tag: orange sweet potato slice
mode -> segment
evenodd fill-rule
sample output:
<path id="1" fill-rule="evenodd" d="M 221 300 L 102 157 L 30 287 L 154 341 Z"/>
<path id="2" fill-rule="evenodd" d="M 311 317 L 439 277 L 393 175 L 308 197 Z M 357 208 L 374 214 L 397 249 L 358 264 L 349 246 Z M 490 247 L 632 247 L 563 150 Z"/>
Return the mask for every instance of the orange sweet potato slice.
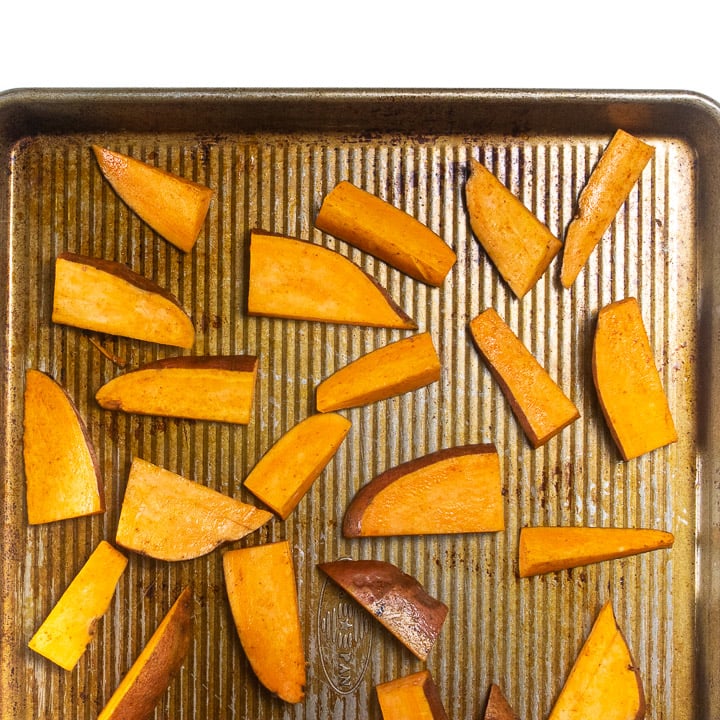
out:
<path id="1" fill-rule="evenodd" d="M 161 236 L 184 252 L 189 252 L 194 247 L 205 220 L 214 191 L 208 187 L 173 174 L 123 154 L 94 145 L 93 150 L 103 175 L 129 207 Z"/>
<path id="2" fill-rule="evenodd" d="M 461 446 L 432 453 L 397 466 L 381 474 L 360 489 L 347 508 L 343 524 L 343 533 L 347 537 L 484 532 L 504 530 L 503 499 L 498 455 L 494 445 L 478 445 Z"/>
<path id="3" fill-rule="evenodd" d="M 439 635 L 448 612 L 446 604 L 429 595 L 418 581 L 389 562 L 374 560 L 338 560 L 319 564 L 318 567 L 343 589 L 410 650 L 420 660 L 426 660 Z"/>
<path id="4" fill-rule="evenodd" d="M 248 307 L 248 314 L 345 324 L 410 329 L 416 329 L 416 324 L 369 275 L 343 255 L 327 248 L 305 241 L 255 230 L 251 232 Z"/>
<path id="5" fill-rule="evenodd" d="M 168 688 L 188 653 L 192 639 L 193 625 L 193 590 L 188 586 L 180 594 L 177 599 L 116 689 L 99 715 L 97 720 L 140 720 L 152 717 L 155 707 Z"/>
<path id="6" fill-rule="evenodd" d="M 242 502 L 136 457 L 131 467 L 116 533 L 116 542 L 126 549 L 161 560 L 174 561 L 191 559 L 207 554 L 223 543 L 237 540 L 258 529 L 272 517 L 271 513 Z"/>
<path id="7" fill-rule="evenodd" d="M 306 680 L 304 645 L 299 615 L 296 583 L 290 546 L 287 540 L 225 552 L 223 558 L 224 574 L 231 610 L 242 647 L 258 679 L 270 691 L 286 702 L 297 703 L 304 699 Z"/>
<path id="8" fill-rule="evenodd" d="M 470 159 L 471 174 L 465 186 L 466 203 L 472 230 L 498 271 L 519 299 L 533 288 L 562 247 L 561 243 L 540 220 L 487 169 L 478 161 Z"/>
<path id="9" fill-rule="evenodd" d="M 576 407 L 495 311 L 490 308 L 481 313 L 470 322 L 471 333 L 479 351 L 502 390 L 526 435 L 534 448 L 539 448 L 580 416 Z"/>
<path id="10" fill-rule="evenodd" d="M 318 411 L 325 412 L 365 405 L 420 388 L 440 379 L 441 365 L 430 334 L 423 332 L 383 346 L 359 358 L 340 369 L 320 383 L 316 391 L 316 406 Z"/>
<path id="11" fill-rule="evenodd" d="M 127 564 L 127 558 L 104 540 L 100 542 L 77 574 L 31 639 L 28 645 L 30 649 L 42 655 L 66 670 L 73 670 L 93 638 L 96 623 L 107 611 L 119 580 Z"/>
<path id="12" fill-rule="evenodd" d="M 666 531 L 638 528 L 558 527 L 524 527 L 520 533 L 518 556 L 519 560 L 518 571 L 520 577 L 526 577 L 638 554 L 659 549 L 672 547 L 674 540 L 673 534 Z"/>
<path id="13" fill-rule="evenodd" d="M 508 702 L 506 698 L 497 684 L 493 683 L 491 686 L 483 720 L 518 720 L 518 717 Z"/>
<path id="14" fill-rule="evenodd" d="M 568 228 L 565 239 L 561 272 L 561 283 L 566 289 L 572 285 L 594 249 L 614 219 L 654 153 L 654 148 L 623 130 L 617 130 L 597 164 L 579 198 L 577 211 Z"/>
<path id="15" fill-rule="evenodd" d="M 316 227 L 382 260 L 413 278 L 434 286 L 440 286 L 457 259 L 454 251 L 435 233 L 415 218 L 384 200 L 346 181 L 342 181 L 329 192 L 324 199 L 315 221 Z"/>
<path id="16" fill-rule="evenodd" d="M 610 304 L 600 310 L 594 339 L 592 358 L 593 377 L 599 400 L 610 431 L 624 460 L 629 460 L 677 441 L 677 434 L 646 332 L 638 302 L 635 298 L 627 298 Z"/>
<path id="17" fill-rule="evenodd" d="M 109 334 L 186 348 L 190 348 L 194 341 L 194 326 L 176 298 L 156 284 L 131 270 L 124 263 L 87 257 L 72 253 L 63 253 L 56 258 L 52 318 L 53 322 Z"/>
<path id="18" fill-rule="evenodd" d="M 438 689 L 429 671 L 424 670 L 376 685 L 376 691 L 382 714 L 383 720 L 448 720 L 448 716 L 443 705 Z"/>
<path id="19" fill-rule="evenodd" d="M 105 511 L 104 488 L 101 472 L 87 428 L 70 396 L 56 381 L 41 371 L 30 369 L 26 373 L 24 400 L 23 452 L 26 481 L 26 496 L 28 521 L 30 525 L 101 513 Z"/>
<path id="20" fill-rule="evenodd" d="M 351 426 L 351 422 L 339 414 L 330 413 L 325 415 L 312 415 L 294 426 L 276 442 L 258 462 L 245 480 L 245 487 L 283 519 L 288 517 L 340 447 Z"/>
<path id="21" fill-rule="evenodd" d="M 607 602 L 602 608 L 580 652 L 550 715 L 548 720 L 583 720 L 587 718 L 602 718 L 606 720 L 641 720 L 645 714 L 645 699 L 639 672 L 616 620 L 611 604 Z"/>
<path id="22" fill-rule="evenodd" d="M 258 362 L 256 356 L 246 355 L 231 356 L 186 356 L 167 358 L 146 364 L 139 368 L 116 377 L 101 387 L 96 394 L 96 399 L 102 408 L 130 413 L 248 424 L 252 416 Z"/>

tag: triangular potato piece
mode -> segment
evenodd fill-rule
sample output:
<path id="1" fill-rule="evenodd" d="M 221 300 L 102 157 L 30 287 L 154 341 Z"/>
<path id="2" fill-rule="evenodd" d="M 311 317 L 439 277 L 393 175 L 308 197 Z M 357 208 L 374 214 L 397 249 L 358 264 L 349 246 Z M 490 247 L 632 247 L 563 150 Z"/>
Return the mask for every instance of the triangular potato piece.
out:
<path id="1" fill-rule="evenodd" d="M 604 720 L 641 720 L 645 714 L 645 699 L 639 672 L 616 621 L 611 604 L 607 602 L 601 610 L 580 652 L 550 715 L 548 720 L 594 720 L 600 718 Z"/>
<path id="2" fill-rule="evenodd" d="M 99 465 L 86 426 L 72 400 L 63 387 L 45 373 L 30 368 L 25 374 L 23 452 L 26 481 L 27 512 L 30 525 L 101 513 L 105 510 L 103 482 Z"/>
<path id="3" fill-rule="evenodd" d="M 74 669 L 93 637 L 96 623 L 107 611 L 119 580 L 127 564 L 127 558 L 105 541 L 100 542 L 31 639 L 28 647 L 68 671 Z"/>
<path id="4" fill-rule="evenodd" d="M 497 684 L 493 683 L 491 686 L 483 720 L 518 720 L 518 717 L 508 702 L 506 698 Z"/>
<path id="5" fill-rule="evenodd" d="M 310 242 L 255 230 L 251 232 L 248 307 L 248 314 L 344 324 L 409 329 L 418 327 L 413 321 L 368 274 L 340 253 Z"/>
<path id="6" fill-rule="evenodd" d="M 487 532 L 504 530 L 503 496 L 498 453 L 494 445 L 478 444 L 461 446 L 435 452 L 399 465 L 384 472 L 362 487 L 349 504 L 343 521 L 343 532 L 346 537 Z"/>
<path id="7" fill-rule="evenodd" d="M 665 531 L 650 529 L 582 527 L 556 527 L 543 526 L 521 528 L 518 555 L 518 572 L 520 577 L 526 577 L 634 555 L 659 549 L 672 547 L 674 540 L 673 534 Z"/>
<path id="8" fill-rule="evenodd" d="M 207 554 L 223 543 L 237 540 L 258 529 L 272 517 L 272 513 L 247 504 L 136 457 L 131 467 L 116 533 L 116 542 L 126 549 L 161 560 L 174 561 L 191 559 Z"/>
<path id="9" fill-rule="evenodd" d="M 487 169 L 478 160 L 470 159 L 471 174 L 465 186 L 466 203 L 472 230 L 498 271 L 519 299 L 532 289 L 562 247 L 561 243 L 540 220 Z"/>
<path id="10" fill-rule="evenodd" d="M 152 717 L 154 709 L 161 697 L 166 691 L 188 653 L 192 639 L 193 615 L 193 590 L 188 586 L 181 593 L 135 661 L 99 715 L 97 720 L 125 720 L 129 718 L 138 719 Z"/>
<path id="11" fill-rule="evenodd" d="M 624 460 L 629 460 L 677 441 L 677 434 L 653 355 L 638 303 L 635 298 L 626 298 L 603 307 L 599 312 L 593 346 L 592 359 L 593 378 L 602 410 L 613 438 Z"/>
<path id="12" fill-rule="evenodd" d="M 376 685 L 376 691 L 382 714 L 383 720 L 448 720 L 448 716 L 443 705 L 440 695 L 431 675 L 427 669 Z"/>
<path id="13" fill-rule="evenodd" d="M 540 447 L 579 417 L 578 409 L 532 355 L 493 308 L 489 308 L 470 321 L 471 334 L 480 353 L 503 392 L 526 435 L 534 448 Z"/>
<path id="14" fill-rule="evenodd" d="M 296 583 L 290 544 L 286 541 L 271 543 L 228 551 L 223 556 L 224 575 L 232 614 L 242 647 L 257 677 L 266 688 L 288 703 L 298 703 L 304 699 L 306 680 L 304 644 L 300 622 Z"/>
<path id="15" fill-rule="evenodd" d="M 102 408 L 140 414 L 195 419 L 243 424 L 248 424 L 252 416 L 258 362 L 256 356 L 246 355 L 231 356 L 185 356 L 166 358 L 146 364 L 137 369 L 118 376 L 101 387 L 96 394 L 96 399 Z"/>
<path id="16" fill-rule="evenodd" d="M 338 450 L 350 429 L 352 423 L 343 416 L 333 413 L 310 416 L 295 425 L 276 442 L 258 462 L 245 480 L 245 487 L 268 506 L 283 519 L 287 518 Z"/>
<path id="17" fill-rule="evenodd" d="M 577 211 L 568 228 L 565 239 L 561 272 L 561 283 L 566 289 L 572 285 L 596 246 L 624 203 L 654 153 L 653 147 L 620 129 L 615 134 L 599 160 L 579 198 Z"/>
<path id="18" fill-rule="evenodd" d="M 56 258 L 52 318 L 53 322 L 109 334 L 174 346 L 189 348 L 193 345 L 195 332 L 192 322 L 180 305 L 177 299 L 154 282 L 129 269 L 126 265 L 113 261 L 88 257 L 72 253 L 63 253 Z"/>
<path id="19" fill-rule="evenodd" d="M 411 651 L 420 660 L 426 660 L 439 635 L 448 612 L 445 604 L 429 595 L 418 581 L 389 562 L 374 560 L 338 560 L 319 564 L 319 568 L 352 597 Z"/>
<path id="20" fill-rule="evenodd" d="M 316 406 L 318 411 L 325 412 L 361 406 L 375 402 L 420 388 L 440 379 L 441 365 L 430 334 L 423 332 L 394 342 L 376 349 L 342 367 L 320 383 L 316 391 Z"/>
<path id="21" fill-rule="evenodd" d="M 341 181 L 325 197 L 315 221 L 316 227 L 382 260 L 413 278 L 434 286 L 440 286 L 457 259 L 455 253 L 439 236 L 415 218 L 391 204 L 347 181 Z"/>
<path id="22" fill-rule="evenodd" d="M 194 247 L 208 211 L 213 194 L 212 189 L 120 153 L 94 145 L 93 150 L 103 175 L 129 207 L 161 236 L 181 250 L 188 252 Z"/>

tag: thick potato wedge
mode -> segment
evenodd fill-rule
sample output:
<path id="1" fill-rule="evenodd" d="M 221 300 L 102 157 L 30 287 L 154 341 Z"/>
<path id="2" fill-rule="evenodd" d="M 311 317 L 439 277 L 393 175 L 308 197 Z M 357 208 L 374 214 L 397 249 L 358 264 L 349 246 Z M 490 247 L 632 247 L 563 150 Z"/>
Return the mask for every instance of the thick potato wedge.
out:
<path id="1" fill-rule="evenodd" d="M 376 685 L 376 691 L 382 714 L 384 720 L 448 720 L 448 716 L 443 705 L 440 695 L 431 675 L 427 669 Z"/>

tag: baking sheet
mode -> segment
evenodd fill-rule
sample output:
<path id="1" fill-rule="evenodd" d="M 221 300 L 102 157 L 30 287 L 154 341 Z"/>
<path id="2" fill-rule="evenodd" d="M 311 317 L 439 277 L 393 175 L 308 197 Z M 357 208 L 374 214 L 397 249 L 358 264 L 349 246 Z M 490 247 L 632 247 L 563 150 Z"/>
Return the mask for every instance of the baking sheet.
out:
<path id="1" fill-rule="evenodd" d="M 521 718 L 546 718 L 598 610 L 610 598 L 644 680 L 649 718 L 708 718 L 718 683 L 711 659 L 717 616 L 714 374 L 717 201 L 711 189 L 718 175 L 717 108 L 711 100 L 693 94 L 508 91 L 66 91 L 17 91 L 0 95 L 3 296 L 2 503 L 0 718 L 95 717 L 185 583 L 195 588 L 195 632 L 188 659 L 159 706 L 155 717 L 380 718 L 373 685 L 427 666 L 451 718 L 480 718 L 491 681 L 499 684 Z M 247 232 L 255 226 L 337 248 L 373 275 L 434 340 L 444 366 L 441 382 L 410 394 L 345 413 L 354 425 L 340 451 L 288 521 L 277 520 L 234 546 L 288 538 L 293 546 L 308 665 L 307 700 L 293 707 L 272 698 L 257 682 L 239 645 L 225 595 L 220 550 L 195 561 L 169 564 L 133 555 L 94 640 L 74 671 L 67 673 L 27 649 L 27 641 L 100 539 L 113 540 L 130 460 L 136 455 L 253 503 L 242 479 L 277 438 L 313 410 L 314 389 L 320 380 L 355 357 L 408 333 L 247 316 Z M 88 332 L 51 324 L 54 256 L 65 249 L 121 261 L 175 293 L 197 326 L 194 354 L 256 353 L 260 361 L 254 418 L 248 427 L 117 414 L 98 408 L 93 393 L 120 370 L 91 344 Z M 532 292 L 519 302 L 502 282 L 470 231 L 462 194 L 470 156 L 482 160 L 561 238 L 584 182 L 617 126 L 638 134 L 656 147 L 654 158 L 575 285 L 569 292 L 559 286 L 559 256 Z M 387 468 L 431 451 L 470 442 L 495 442 L 500 453 L 507 523 L 503 534 L 348 540 L 339 533 L 344 509 L 357 488 Z M 101 516 L 30 528 L 25 521 L 21 443 L 23 373 L 29 367 L 47 371 L 68 389 L 90 429 L 105 478 L 107 511 Z M 591 385 L 590 353 L 594 319 L 600 306 L 630 294 L 638 298 L 679 434 L 678 443 L 626 464 L 619 460 Z M 417 216 L 457 251 L 456 265 L 441 288 L 428 288 L 314 228 L 312 222 L 326 191 L 345 178 Z M 532 450 L 469 339 L 466 323 L 488 305 L 495 308 L 578 405 L 582 418 L 541 449 Z M 451 608 L 444 630 L 424 665 L 324 580 L 315 564 L 342 557 L 387 559 L 414 576 Z M 214 187 L 216 195 L 195 250 L 186 257 L 152 232 L 115 196 L 92 158 L 90 143 L 104 145 Z M 544 523 L 658 527 L 676 533 L 674 549 L 522 581 L 515 576 L 519 528 Z M 175 353 L 171 348 L 101 336 L 107 348 L 133 366 Z"/>

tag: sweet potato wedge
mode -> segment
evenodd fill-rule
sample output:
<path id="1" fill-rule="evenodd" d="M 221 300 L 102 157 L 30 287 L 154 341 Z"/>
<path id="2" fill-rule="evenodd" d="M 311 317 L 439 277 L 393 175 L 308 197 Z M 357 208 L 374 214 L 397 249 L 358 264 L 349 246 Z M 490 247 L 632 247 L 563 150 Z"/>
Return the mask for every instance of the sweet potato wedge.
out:
<path id="1" fill-rule="evenodd" d="M 251 232 L 248 307 L 248 314 L 345 324 L 410 329 L 416 329 L 416 324 L 369 275 L 343 255 L 327 248 L 305 241 L 255 230 Z"/>
<path id="2" fill-rule="evenodd" d="M 568 228 L 565 238 L 561 271 L 561 283 L 566 289 L 571 286 L 622 206 L 654 153 L 654 148 L 619 128 L 613 137 L 600 158 L 579 198 L 577 210 Z"/>
<path id="3" fill-rule="evenodd" d="M 224 575 L 232 614 L 243 650 L 260 682 L 270 691 L 286 702 L 297 703 L 304 700 L 306 677 L 304 645 L 299 613 L 295 575 L 290 545 L 286 540 L 272 543 L 228 551 L 223 556 Z"/>
<path id="4" fill-rule="evenodd" d="M 423 332 L 394 342 L 379 348 L 349 363 L 321 382 L 316 391 L 316 406 L 318 411 L 325 412 L 365 405 L 420 388 L 440 379 L 441 365 L 430 334 Z"/>
<path id="5" fill-rule="evenodd" d="M 325 197 L 315 220 L 316 227 L 380 259 L 413 278 L 434 286 L 440 286 L 456 261 L 456 254 L 439 236 L 415 218 L 391 204 L 347 181 L 341 181 Z"/>
<path id="6" fill-rule="evenodd" d="M 606 720 L 641 720 L 645 714 L 645 699 L 639 672 L 624 638 L 617 624 L 611 604 L 607 602 L 601 609 L 552 710 L 548 720 L 583 720 L 587 718 L 602 718 Z"/>
<path id="7" fill-rule="evenodd" d="M 448 716 L 443 705 L 440 695 L 432 677 L 427 669 L 376 685 L 376 691 L 382 714 L 383 720 L 448 720 Z"/>
<path id="8" fill-rule="evenodd" d="M 68 671 L 74 668 L 92 640 L 96 623 L 107 611 L 119 580 L 127 564 L 127 558 L 103 539 L 96 547 L 29 642 L 28 647 Z"/>
<path id="9" fill-rule="evenodd" d="M 52 318 L 53 322 L 99 332 L 190 349 L 194 341 L 194 327 L 189 317 L 182 308 L 177 299 L 154 282 L 136 273 L 123 264 L 113 261 L 88 257 L 72 253 L 61 253 L 56 260 Z"/>
<path id="10" fill-rule="evenodd" d="M 98 720 L 145 720 L 153 716 L 155 707 L 163 694 L 167 691 L 173 678 L 179 669 L 188 653 L 192 639 L 193 625 L 193 590 L 188 586 L 180 594 L 151 637 L 98 716 Z"/>
<path id="11" fill-rule="evenodd" d="M 624 460 L 629 460 L 677 441 L 677 434 L 646 332 L 638 302 L 635 298 L 626 298 L 603 307 L 599 312 L 592 352 L 592 371 L 599 401 L 612 436 Z"/>
<path id="12" fill-rule="evenodd" d="M 30 369 L 26 371 L 24 402 L 23 452 L 26 483 L 27 520 L 31 525 L 101 513 L 105 511 L 104 488 L 101 472 L 87 428 L 74 403 L 63 387 L 48 375 L 38 370 Z"/>
<path id="13" fill-rule="evenodd" d="M 192 251 L 205 220 L 213 194 L 213 189 L 173 174 L 126 155 L 93 144 L 92 148 L 102 173 L 117 193 L 133 211 L 162 237 L 185 252 Z"/>
<path id="14" fill-rule="evenodd" d="M 351 427 L 351 422 L 342 416 L 334 413 L 322 415 L 311 415 L 294 426 L 276 442 L 258 462 L 244 481 L 245 487 L 283 519 L 288 517 L 340 447 Z"/>
<path id="15" fill-rule="evenodd" d="M 493 683 L 491 686 L 483 720 L 518 720 L 518 717 L 508 702 L 506 698 L 497 684 Z"/>
<path id="16" fill-rule="evenodd" d="M 522 297 L 533 288 L 562 247 L 561 243 L 540 220 L 487 169 L 477 160 L 471 159 L 470 164 L 471 173 L 465 187 L 466 204 L 472 230 L 498 271 L 518 298 Z"/>
<path id="17" fill-rule="evenodd" d="M 532 355 L 494 309 L 490 308 L 481 313 L 470 322 L 471 334 L 479 351 L 502 390 L 521 426 L 534 448 L 540 447 L 579 417 L 578 409 Z"/>
<path id="18" fill-rule="evenodd" d="M 258 529 L 272 517 L 271 513 L 240 501 L 136 457 L 131 466 L 116 533 L 116 542 L 126 549 L 161 560 L 176 561 L 199 557 L 208 553 L 223 543 L 237 540 Z"/>
<path id="19" fill-rule="evenodd" d="M 634 555 L 654 550 L 672 547 L 674 540 L 673 534 L 665 531 L 650 529 L 628 528 L 568 527 L 541 527 L 524 527 L 520 533 L 518 556 L 518 572 L 520 577 L 526 577 Z"/>
<path id="20" fill-rule="evenodd" d="M 146 364 L 137 369 L 115 377 L 98 390 L 95 397 L 100 406 L 107 409 L 139 414 L 196 419 L 243 424 L 248 424 L 252 416 L 258 362 L 256 356 L 246 355 L 230 356 L 185 356 L 166 358 Z"/>
<path id="21" fill-rule="evenodd" d="M 435 643 L 448 613 L 447 606 L 427 593 L 418 581 L 389 562 L 373 560 L 338 560 L 319 564 L 319 568 L 352 597 L 411 651 L 420 660 L 425 660 Z"/>
<path id="22" fill-rule="evenodd" d="M 499 460 L 495 445 L 479 445 L 462 446 L 435 452 L 392 468 L 378 476 L 361 488 L 348 506 L 343 523 L 343 534 L 347 537 L 484 532 L 494 532 L 504 529 L 503 501 Z"/>

